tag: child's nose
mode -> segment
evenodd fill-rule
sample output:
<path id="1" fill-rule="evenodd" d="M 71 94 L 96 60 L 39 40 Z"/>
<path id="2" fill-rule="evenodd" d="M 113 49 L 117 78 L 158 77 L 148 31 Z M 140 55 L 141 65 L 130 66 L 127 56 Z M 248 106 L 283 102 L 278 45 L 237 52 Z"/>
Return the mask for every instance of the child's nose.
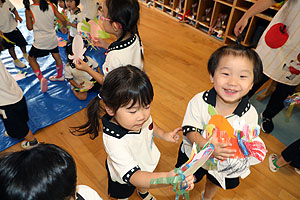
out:
<path id="1" fill-rule="evenodd" d="M 232 85 L 237 85 L 238 83 L 238 79 L 236 77 L 232 76 L 231 76 L 229 80 L 229 84 Z"/>

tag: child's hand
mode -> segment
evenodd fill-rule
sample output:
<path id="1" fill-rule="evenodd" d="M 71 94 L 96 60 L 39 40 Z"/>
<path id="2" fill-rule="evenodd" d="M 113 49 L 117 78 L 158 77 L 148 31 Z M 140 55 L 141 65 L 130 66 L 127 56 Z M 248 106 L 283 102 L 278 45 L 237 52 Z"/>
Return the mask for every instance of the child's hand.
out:
<path id="1" fill-rule="evenodd" d="M 83 71 L 87 71 L 89 68 L 90 70 L 90 68 L 87 63 L 86 63 L 81 59 L 79 58 L 77 63 L 75 63 L 76 70 L 77 69 Z"/>
<path id="2" fill-rule="evenodd" d="M 65 34 L 69 31 L 68 30 L 67 28 L 62 26 L 60 29 L 60 31 L 64 34 Z"/>
<path id="3" fill-rule="evenodd" d="M 182 130 L 182 128 L 177 128 L 171 132 L 165 133 L 164 138 L 165 140 L 171 142 L 178 143 L 179 138 L 180 138 L 178 134 L 178 132 Z"/>
<path id="4" fill-rule="evenodd" d="M 188 187 L 184 190 L 188 191 L 192 190 L 194 187 L 194 185 L 195 179 L 193 174 L 189 175 L 191 176 L 187 176 L 185 179 L 187 185 L 188 183 Z"/>
<path id="5" fill-rule="evenodd" d="M 0 35 L 3 35 L 3 33 L 0 29 Z"/>
<path id="6" fill-rule="evenodd" d="M 213 130 L 212 139 L 212 143 L 215 147 L 213 154 L 216 158 L 222 160 L 233 157 L 236 150 L 232 149 L 228 149 L 227 147 L 231 147 L 233 145 L 230 143 L 222 143 L 218 142 L 217 134 L 217 130 Z"/>
<path id="7" fill-rule="evenodd" d="M 20 16 L 16 16 L 15 21 L 18 22 L 18 20 L 21 24 L 23 20 Z"/>

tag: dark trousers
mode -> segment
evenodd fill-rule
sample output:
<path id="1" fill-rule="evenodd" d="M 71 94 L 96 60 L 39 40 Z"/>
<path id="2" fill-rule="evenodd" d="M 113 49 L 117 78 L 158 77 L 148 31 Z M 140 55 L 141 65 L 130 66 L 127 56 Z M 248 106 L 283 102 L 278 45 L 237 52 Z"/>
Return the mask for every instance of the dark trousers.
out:
<path id="1" fill-rule="evenodd" d="M 298 139 L 298 140 L 289 145 L 289 146 L 281 152 L 282 156 L 286 162 L 291 162 L 290 165 L 299 169 L 300 169 L 300 139 Z"/>
<path id="2" fill-rule="evenodd" d="M 274 92 L 272 94 L 263 113 L 263 116 L 271 119 L 279 113 L 284 107 L 284 101 L 288 96 L 293 94 L 297 86 L 291 86 L 277 82 L 276 88 Z M 250 90 L 248 94 L 249 98 L 252 97 L 255 93 L 264 83 L 270 79 L 269 77 L 264 74 L 263 74 L 259 82 L 253 85 L 252 89 Z"/>

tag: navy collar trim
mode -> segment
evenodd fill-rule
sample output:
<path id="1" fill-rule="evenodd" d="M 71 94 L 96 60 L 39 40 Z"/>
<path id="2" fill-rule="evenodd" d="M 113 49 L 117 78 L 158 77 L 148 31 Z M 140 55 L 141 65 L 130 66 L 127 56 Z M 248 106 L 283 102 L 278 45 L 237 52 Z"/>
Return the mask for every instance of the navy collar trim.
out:
<path id="1" fill-rule="evenodd" d="M 106 134 L 119 139 L 126 135 L 127 134 L 140 134 L 141 130 L 138 132 L 134 131 L 130 131 L 112 122 L 111 121 L 112 117 L 107 114 L 105 114 L 102 118 L 103 130 L 103 134 Z"/>
<path id="2" fill-rule="evenodd" d="M 137 37 L 135 34 L 132 34 L 131 37 L 123 41 L 116 41 L 111 44 L 108 48 L 107 53 L 114 50 L 118 50 L 126 48 L 131 45 L 136 41 Z"/>
<path id="3" fill-rule="evenodd" d="M 240 117 L 246 113 L 250 108 L 251 105 L 250 104 L 248 96 L 247 95 L 243 97 L 238 105 L 234 111 L 233 114 L 238 115 Z M 212 90 L 205 91 L 203 95 L 203 99 L 206 103 L 211 104 L 214 108 L 216 105 L 216 100 L 217 94 L 214 88 L 210 89 Z"/>

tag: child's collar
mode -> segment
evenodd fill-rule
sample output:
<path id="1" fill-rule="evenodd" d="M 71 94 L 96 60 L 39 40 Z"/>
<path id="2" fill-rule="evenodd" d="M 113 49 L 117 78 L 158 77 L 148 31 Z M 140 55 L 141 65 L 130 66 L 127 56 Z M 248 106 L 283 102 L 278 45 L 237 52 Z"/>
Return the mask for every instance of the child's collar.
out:
<path id="1" fill-rule="evenodd" d="M 116 41 L 109 45 L 107 52 L 108 53 L 113 50 L 118 50 L 126 48 L 135 42 L 136 40 L 137 39 L 135 34 L 132 34 L 131 37 L 130 37 L 127 39 L 123 41 Z"/>
<path id="2" fill-rule="evenodd" d="M 246 113 L 250 108 L 251 105 L 250 105 L 248 96 L 247 95 L 243 97 L 236 108 L 233 112 L 234 115 L 238 115 L 240 117 Z M 216 100 L 217 94 L 214 88 L 211 88 L 213 89 L 204 92 L 203 96 L 203 100 L 208 104 L 213 105 L 211 106 L 216 107 Z"/>
<path id="3" fill-rule="evenodd" d="M 103 130 L 103 134 L 106 134 L 119 139 L 126 135 L 127 134 L 140 134 L 141 130 L 137 132 L 138 131 L 130 131 L 112 122 L 111 121 L 112 117 L 107 114 L 105 114 L 102 118 Z"/>

